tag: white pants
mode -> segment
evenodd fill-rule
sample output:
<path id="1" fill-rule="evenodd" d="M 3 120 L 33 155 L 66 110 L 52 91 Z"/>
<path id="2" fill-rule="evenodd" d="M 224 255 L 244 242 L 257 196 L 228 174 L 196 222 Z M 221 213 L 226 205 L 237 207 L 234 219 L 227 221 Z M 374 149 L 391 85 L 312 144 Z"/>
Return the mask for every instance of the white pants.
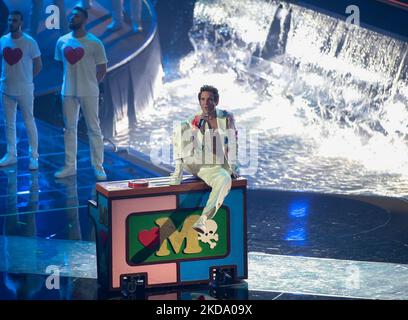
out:
<path id="1" fill-rule="evenodd" d="M 215 165 L 213 166 L 203 165 L 196 175 L 200 178 L 208 185 L 212 188 L 209 198 L 204 209 L 203 210 L 202 215 L 204 215 L 209 219 L 213 218 L 223 203 L 224 200 L 230 191 L 232 182 L 230 173 L 226 170 L 220 165 Z"/>
<path id="2" fill-rule="evenodd" d="M 65 128 L 64 132 L 65 154 L 65 165 L 68 167 L 72 167 L 76 168 L 77 150 L 77 128 L 80 108 L 81 108 L 86 122 L 90 147 L 92 167 L 102 166 L 104 158 L 104 150 L 103 137 L 100 129 L 98 112 L 99 108 L 98 102 L 100 98 L 91 96 L 85 97 L 63 96 L 63 115 Z"/>
<path id="3" fill-rule="evenodd" d="M 38 136 L 36 124 L 34 119 L 33 110 L 34 98 L 32 93 L 21 96 L 10 96 L 3 93 L 1 95 L 1 101 L 4 111 L 5 128 L 7 144 L 7 151 L 10 155 L 17 156 L 16 139 L 16 122 L 17 106 L 19 106 L 26 127 L 29 145 L 29 155 L 34 158 L 38 158 Z"/>
<path id="4" fill-rule="evenodd" d="M 111 0 L 112 2 L 112 15 L 113 21 L 117 22 L 118 23 L 123 23 L 123 19 L 122 12 L 125 11 L 129 15 L 132 22 L 136 22 L 140 23 L 141 19 L 142 7 L 142 0 Z"/>

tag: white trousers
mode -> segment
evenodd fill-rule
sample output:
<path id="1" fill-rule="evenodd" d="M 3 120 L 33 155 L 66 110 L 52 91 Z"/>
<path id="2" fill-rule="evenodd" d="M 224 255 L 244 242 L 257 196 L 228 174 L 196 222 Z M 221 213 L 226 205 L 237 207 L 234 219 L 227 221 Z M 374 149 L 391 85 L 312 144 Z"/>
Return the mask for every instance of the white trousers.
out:
<path id="1" fill-rule="evenodd" d="M 211 166 L 205 165 L 200 168 L 200 169 L 196 175 L 204 181 L 204 182 L 212 188 L 209 198 L 204 209 L 203 210 L 202 215 L 205 215 L 209 219 L 213 218 L 223 203 L 224 200 L 230 191 L 232 182 L 230 173 L 228 173 L 222 166 L 218 165 Z"/>
<path id="2" fill-rule="evenodd" d="M 29 147 L 29 155 L 34 158 L 38 158 L 38 135 L 33 113 L 34 99 L 33 93 L 20 96 L 10 96 L 3 93 L 1 95 L 1 101 L 4 111 L 4 116 L 7 146 L 7 152 L 12 156 L 17 156 L 16 139 L 16 122 L 17 106 L 19 106 L 27 132 Z"/>
<path id="3" fill-rule="evenodd" d="M 86 122 L 90 147 L 92 167 L 102 166 L 104 158 L 104 149 L 103 138 L 99 123 L 99 117 L 98 113 L 99 107 L 98 103 L 99 99 L 98 97 L 85 97 L 63 96 L 63 111 L 64 125 L 65 161 L 65 166 L 76 168 L 77 158 L 77 128 L 80 108 L 81 108 Z"/>

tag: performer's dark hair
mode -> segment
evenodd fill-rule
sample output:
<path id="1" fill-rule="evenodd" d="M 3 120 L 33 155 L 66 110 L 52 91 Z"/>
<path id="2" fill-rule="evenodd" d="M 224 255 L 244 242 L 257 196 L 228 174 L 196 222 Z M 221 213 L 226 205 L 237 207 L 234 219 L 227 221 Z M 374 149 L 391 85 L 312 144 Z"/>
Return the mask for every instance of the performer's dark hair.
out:
<path id="1" fill-rule="evenodd" d="M 23 21 L 23 16 L 22 12 L 17 10 L 14 10 L 10 12 L 9 15 L 16 15 L 20 16 L 21 21 Z"/>
<path id="2" fill-rule="evenodd" d="M 75 10 L 82 12 L 87 19 L 88 19 L 88 11 L 84 8 L 80 6 L 76 6 L 72 9 Z"/>
<path id="3" fill-rule="evenodd" d="M 201 93 L 205 91 L 210 92 L 212 92 L 214 96 L 215 101 L 217 104 L 219 100 L 219 96 L 218 89 L 212 86 L 208 85 L 205 85 L 200 88 L 200 92 L 198 94 L 198 99 L 200 102 L 201 94 Z"/>

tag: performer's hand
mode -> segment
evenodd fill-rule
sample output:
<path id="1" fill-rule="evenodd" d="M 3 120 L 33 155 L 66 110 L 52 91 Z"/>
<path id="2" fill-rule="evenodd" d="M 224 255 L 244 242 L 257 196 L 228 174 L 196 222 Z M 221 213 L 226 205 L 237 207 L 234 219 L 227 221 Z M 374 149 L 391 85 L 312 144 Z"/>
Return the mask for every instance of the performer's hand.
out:
<path id="1" fill-rule="evenodd" d="M 233 172 L 232 171 L 231 175 L 234 179 L 238 179 L 240 177 L 237 173 Z"/>

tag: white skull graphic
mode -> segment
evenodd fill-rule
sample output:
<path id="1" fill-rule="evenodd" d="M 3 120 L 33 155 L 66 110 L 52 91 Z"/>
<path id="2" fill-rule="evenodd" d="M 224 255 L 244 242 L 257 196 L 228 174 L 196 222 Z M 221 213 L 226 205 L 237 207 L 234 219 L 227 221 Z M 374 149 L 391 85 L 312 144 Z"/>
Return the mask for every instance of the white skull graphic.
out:
<path id="1" fill-rule="evenodd" d="M 217 242 L 219 239 L 218 235 L 216 232 L 218 227 L 216 222 L 213 220 L 209 219 L 206 221 L 205 228 L 206 226 L 206 231 L 204 234 L 200 233 L 199 236 L 199 240 L 204 243 L 208 243 L 211 249 L 214 249 L 217 244 Z"/>

